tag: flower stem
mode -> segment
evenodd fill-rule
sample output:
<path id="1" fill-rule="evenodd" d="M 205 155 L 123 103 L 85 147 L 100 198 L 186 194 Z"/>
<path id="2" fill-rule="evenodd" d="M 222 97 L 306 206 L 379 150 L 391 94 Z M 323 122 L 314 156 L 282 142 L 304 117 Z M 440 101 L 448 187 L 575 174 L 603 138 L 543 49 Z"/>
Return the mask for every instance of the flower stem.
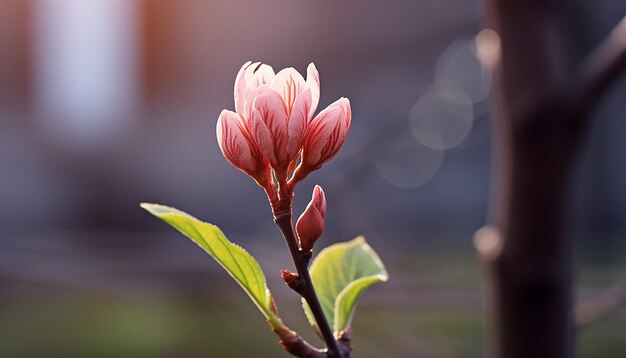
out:
<path id="1" fill-rule="evenodd" d="M 272 209 L 274 214 L 275 222 L 281 231 L 289 248 L 290 253 L 297 270 L 298 276 L 302 283 L 294 286 L 294 290 L 307 302 L 316 321 L 320 332 L 328 349 L 327 354 L 328 358 L 347 358 L 347 353 L 343 355 L 335 338 L 331 328 L 325 316 L 311 280 L 308 269 L 308 265 L 312 254 L 301 251 L 298 246 L 292 222 L 292 214 L 291 205 L 293 197 L 293 193 L 287 189 L 287 195 L 280 195 L 280 199 L 272 202 Z"/>

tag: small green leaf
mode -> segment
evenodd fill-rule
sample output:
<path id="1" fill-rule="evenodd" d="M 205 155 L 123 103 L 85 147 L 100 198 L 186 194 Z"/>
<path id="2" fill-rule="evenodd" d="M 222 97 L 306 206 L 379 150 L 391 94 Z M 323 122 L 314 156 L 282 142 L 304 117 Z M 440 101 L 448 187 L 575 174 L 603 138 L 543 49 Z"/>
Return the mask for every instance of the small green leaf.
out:
<path id="1" fill-rule="evenodd" d="M 276 313 L 272 296 L 267 286 L 265 277 L 257 261 L 243 248 L 229 241 L 217 226 L 199 220 L 177 209 L 157 204 L 142 203 L 141 207 L 178 230 L 202 248 L 220 264 L 246 292 L 268 321 L 273 328 L 279 328 L 283 326 Z"/>
<path id="2" fill-rule="evenodd" d="M 336 334 L 350 326 L 358 299 L 364 290 L 373 284 L 379 282 L 385 282 L 389 279 L 387 272 L 381 260 L 371 247 L 366 243 L 364 237 L 360 236 L 350 241 L 333 245 L 322 250 L 314 260 L 310 268 L 311 278 L 325 315 L 328 321 L 333 324 L 333 328 Z M 303 300 L 303 306 L 311 324 L 316 327 L 315 321 L 307 304 Z"/>

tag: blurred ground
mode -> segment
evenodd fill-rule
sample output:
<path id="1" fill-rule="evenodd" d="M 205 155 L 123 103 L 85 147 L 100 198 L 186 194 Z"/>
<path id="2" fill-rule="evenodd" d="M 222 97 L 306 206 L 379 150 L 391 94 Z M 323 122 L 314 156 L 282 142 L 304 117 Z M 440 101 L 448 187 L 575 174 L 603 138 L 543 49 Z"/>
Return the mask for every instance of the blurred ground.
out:
<path id="1" fill-rule="evenodd" d="M 4 270 L 10 265 L 20 266 L 23 272 L 47 272 L 49 276 L 0 277 L 0 357 L 243 357 L 247 356 L 268 357 L 285 356 L 263 319 L 236 284 L 207 256 L 191 243 L 176 245 L 186 239 L 175 232 L 151 235 L 136 235 L 135 240 L 147 244 L 126 248 L 127 256 L 108 255 L 103 247 L 85 247 L 80 250 L 58 247 L 54 249 L 55 255 L 36 260 L 38 252 L 29 251 L 27 242 L 3 244 L 4 251 L 21 252 L 21 259 L 12 262 L 0 257 Z M 354 322 L 354 357 L 483 357 L 485 332 L 480 271 L 469 243 L 453 251 L 446 243 L 459 238 L 440 238 L 437 242 L 427 240 L 408 249 L 384 242 L 374 246 L 386 263 L 391 275 L 390 283 L 374 285 L 362 298 Z M 259 257 L 285 322 L 312 342 L 322 345 L 311 333 L 296 298 L 279 279 L 278 271 L 288 259 L 282 249 L 282 243 L 277 241 L 270 244 L 250 246 L 250 252 Z M 579 344 L 580 357 L 607 358 L 622 358 L 626 351 L 626 308 L 598 322 L 581 331 Z M 596 297 L 626 272 L 626 247 L 614 250 L 615 259 L 605 263 L 582 253 L 578 260 L 579 297 Z M 75 273 L 63 282 L 54 279 L 61 266 Z M 128 246 L 122 233 L 110 239 L 114 246 Z M 185 252 L 192 260 L 179 260 Z"/>

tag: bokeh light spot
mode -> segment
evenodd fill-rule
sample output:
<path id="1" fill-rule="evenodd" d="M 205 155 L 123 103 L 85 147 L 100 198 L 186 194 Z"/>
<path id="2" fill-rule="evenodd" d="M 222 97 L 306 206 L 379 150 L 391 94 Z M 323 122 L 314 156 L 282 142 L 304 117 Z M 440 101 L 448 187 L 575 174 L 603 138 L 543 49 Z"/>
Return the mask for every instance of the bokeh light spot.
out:
<path id="1" fill-rule="evenodd" d="M 497 33 L 490 29 L 484 29 L 479 32 L 475 39 L 476 53 L 477 57 L 484 66 L 488 67 L 492 67 L 499 59 L 501 50 L 500 45 L 500 39 Z"/>
<path id="2" fill-rule="evenodd" d="M 489 79 L 478 58 L 477 59 L 475 42 L 473 38 L 463 37 L 452 42 L 442 54 L 437 62 L 435 84 L 437 87 L 448 91 L 452 90 L 464 93 L 472 103 L 477 103 L 485 100 L 489 96 L 490 84 Z"/>
<path id="3" fill-rule="evenodd" d="M 415 139 L 421 144 L 435 150 L 444 150 L 458 145 L 468 134 L 472 128 L 473 116 L 473 109 L 471 101 L 463 92 L 451 90 L 439 89 L 432 89 L 424 94 L 418 101 L 409 113 L 409 120 L 411 131 Z"/>
<path id="4" fill-rule="evenodd" d="M 442 164 L 444 153 L 441 151 L 432 149 L 416 143 L 413 139 L 408 136 L 399 140 L 395 140 L 389 143 L 376 157 L 374 163 L 377 170 L 383 179 L 396 186 L 403 188 L 412 188 L 417 187 L 426 183 L 436 174 Z"/>

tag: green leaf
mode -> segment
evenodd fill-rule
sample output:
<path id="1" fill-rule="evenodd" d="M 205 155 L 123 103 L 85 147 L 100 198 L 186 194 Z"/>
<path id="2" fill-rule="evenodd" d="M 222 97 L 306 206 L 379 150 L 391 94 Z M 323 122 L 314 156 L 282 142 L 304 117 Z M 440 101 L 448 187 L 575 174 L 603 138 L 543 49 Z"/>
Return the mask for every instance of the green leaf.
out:
<path id="1" fill-rule="evenodd" d="M 267 286 L 265 277 L 257 261 L 243 248 L 229 241 L 217 226 L 199 220 L 183 212 L 171 207 L 155 204 L 142 203 L 141 207 L 178 230 L 202 248 L 218 262 L 243 289 L 249 296 L 269 322 L 273 328 L 282 328 L 282 323 L 276 313 L 272 296 Z"/>
<path id="2" fill-rule="evenodd" d="M 364 237 L 360 236 L 351 241 L 332 245 L 321 251 L 314 260 L 310 268 L 310 273 L 313 284 L 328 322 L 333 324 L 333 328 L 336 334 L 350 326 L 358 299 L 365 289 L 377 282 L 385 282 L 389 279 L 387 272 L 381 260 L 371 247 L 366 243 Z M 305 312 L 311 324 L 316 327 L 315 321 L 308 305 L 303 301 Z"/>

